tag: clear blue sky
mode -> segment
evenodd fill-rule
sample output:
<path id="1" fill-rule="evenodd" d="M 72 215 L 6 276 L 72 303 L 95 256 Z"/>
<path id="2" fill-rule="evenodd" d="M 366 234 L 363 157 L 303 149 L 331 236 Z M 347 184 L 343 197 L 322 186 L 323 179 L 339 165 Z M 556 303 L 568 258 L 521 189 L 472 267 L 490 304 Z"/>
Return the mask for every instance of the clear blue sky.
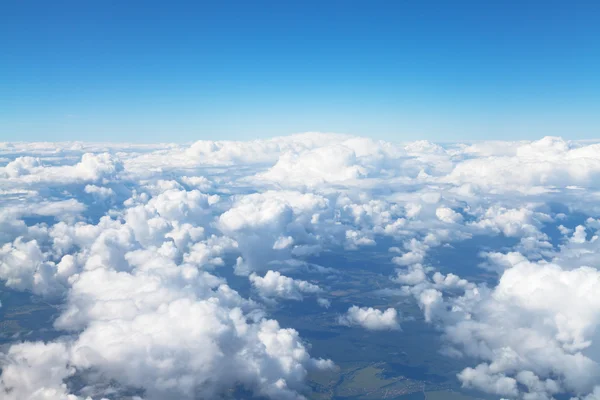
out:
<path id="1" fill-rule="evenodd" d="M 600 1 L 527 1 L 428 1 L 406 0 L 384 1 L 246 1 L 4 0 L 0 2 L 0 140 L 35 140 L 170 141 L 183 142 L 199 139 L 245 139 L 311 131 L 350 133 L 392 140 L 426 139 L 443 141 L 495 138 L 528 139 L 550 134 L 575 139 L 600 137 Z"/>

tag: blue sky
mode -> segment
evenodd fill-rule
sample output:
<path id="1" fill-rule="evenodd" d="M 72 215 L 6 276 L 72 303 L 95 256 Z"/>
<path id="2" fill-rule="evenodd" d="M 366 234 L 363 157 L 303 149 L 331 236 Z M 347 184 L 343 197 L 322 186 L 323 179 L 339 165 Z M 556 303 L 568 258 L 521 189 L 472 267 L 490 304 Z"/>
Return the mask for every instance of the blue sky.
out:
<path id="1" fill-rule="evenodd" d="M 599 138 L 600 130 L 600 2 L 594 1 L 251 1 L 6 1 L 0 5 L 0 140 L 181 141 L 201 139 L 247 139 L 310 131 L 350 133 L 397 141 L 424 139 L 440 141 L 495 139 L 530 139 L 554 134 L 572 139 Z"/>

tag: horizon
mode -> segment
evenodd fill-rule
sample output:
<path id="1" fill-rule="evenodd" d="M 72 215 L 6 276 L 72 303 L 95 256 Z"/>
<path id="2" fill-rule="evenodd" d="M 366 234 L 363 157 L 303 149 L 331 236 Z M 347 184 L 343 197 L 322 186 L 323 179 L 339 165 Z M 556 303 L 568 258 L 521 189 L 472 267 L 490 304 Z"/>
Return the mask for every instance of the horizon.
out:
<path id="1" fill-rule="evenodd" d="M 136 146 L 188 146 L 198 142 L 203 142 L 224 143 L 265 142 L 290 139 L 304 135 L 319 135 L 335 137 L 338 136 L 347 138 L 366 139 L 398 145 L 403 145 L 418 142 L 427 142 L 441 145 L 491 143 L 509 143 L 513 144 L 538 142 L 547 139 L 554 139 L 563 140 L 568 143 L 590 144 L 600 142 L 600 138 L 571 139 L 558 135 L 548 135 L 526 139 L 491 139 L 455 140 L 433 140 L 417 138 L 410 140 L 394 140 L 380 139 L 366 135 L 356 135 L 344 133 L 332 132 L 307 131 L 267 137 L 234 139 L 207 139 L 203 138 L 184 141 L 113 141 L 91 140 L 80 139 L 56 141 L 46 140 L 32 141 L 26 140 L 0 141 L 0 144 L 16 145 L 19 144 L 40 144 L 44 143 L 61 145 L 68 144 L 74 144 L 116 146 L 123 146 L 127 145 Z"/>

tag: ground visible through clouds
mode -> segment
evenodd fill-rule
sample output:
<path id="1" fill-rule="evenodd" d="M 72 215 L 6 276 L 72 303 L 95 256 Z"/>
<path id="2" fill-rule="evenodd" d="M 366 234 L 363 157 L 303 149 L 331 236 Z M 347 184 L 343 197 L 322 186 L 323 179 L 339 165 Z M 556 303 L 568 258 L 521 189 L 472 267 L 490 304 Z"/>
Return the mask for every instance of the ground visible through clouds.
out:
<path id="1" fill-rule="evenodd" d="M 600 145 L 548 137 L 532 142 L 485 142 L 436 145 L 425 141 L 397 144 L 343 135 L 311 133 L 250 142 L 200 141 L 190 144 L 0 143 L 0 397 L 7 400 L 160 399 L 449 399 L 600 400 L 600 296 L 600 240 Z"/>

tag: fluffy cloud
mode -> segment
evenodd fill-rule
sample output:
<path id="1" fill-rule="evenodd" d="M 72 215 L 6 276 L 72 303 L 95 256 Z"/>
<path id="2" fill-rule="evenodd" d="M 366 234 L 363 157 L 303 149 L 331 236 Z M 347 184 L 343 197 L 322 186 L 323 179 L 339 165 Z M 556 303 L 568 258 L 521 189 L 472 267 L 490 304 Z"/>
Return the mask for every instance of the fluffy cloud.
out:
<path id="1" fill-rule="evenodd" d="M 271 190 L 263 193 L 256 193 L 240 196 L 234 202 L 232 206 L 218 217 L 217 226 L 223 233 L 235 239 L 244 261 L 238 265 L 237 272 L 241 274 L 248 274 L 252 271 L 263 268 L 268 262 L 289 258 L 293 255 L 310 254 L 320 251 L 320 242 L 317 233 L 320 215 L 330 213 L 329 200 L 322 196 L 310 193 L 304 193 L 293 191 L 275 191 Z"/>
<path id="2" fill-rule="evenodd" d="M 68 347 L 61 343 L 37 343 L 25 343 L 14 345 L 10 348 L 6 356 L 9 362 L 4 364 L 2 373 L 0 377 L 0 392 L 5 400 L 19 400 L 23 399 L 40 400 L 79 400 L 77 396 L 69 394 L 64 379 L 73 375 L 76 370 L 68 364 L 69 354 Z"/>
<path id="3" fill-rule="evenodd" d="M 458 376 L 463 385 L 503 396 L 518 396 L 521 392 L 517 383 L 526 386 L 527 393 L 524 398 L 550 398 L 557 393 L 590 393 L 600 377 L 600 356 L 595 347 L 596 332 L 600 319 L 600 306 L 595 296 L 600 280 L 600 273 L 595 268 L 585 267 L 566 269 L 558 265 L 545 262 L 531 262 L 522 257 L 512 257 L 514 265 L 503 269 L 497 286 L 491 290 L 454 277 L 442 279 L 438 272 L 431 278 L 409 283 L 415 285 L 411 288 L 424 312 L 426 320 L 434 322 L 441 328 L 453 354 L 463 355 L 486 361 L 473 368 L 465 368 Z M 444 296 L 442 291 L 447 281 L 464 292 L 458 296 Z"/>
<path id="4" fill-rule="evenodd" d="M 461 222 L 463 218 L 461 214 L 456 212 L 450 208 L 446 207 L 441 207 L 436 209 L 436 216 L 442 221 L 448 223 L 457 223 Z"/>
<path id="5" fill-rule="evenodd" d="M 94 195 L 101 199 L 109 198 L 114 196 L 115 192 L 110 188 L 93 185 L 86 185 L 84 189 L 86 193 Z"/>
<path id="6" fill-rule="evenodd" d="M 38 158 L 26 156 L 19 157 L 0 168 L 0 181 L 5 180 L 7 184 L 14 182 L 32 184 L 42 183 L 49 184 L 61 184 L 73 182 L 91 182 L 106 181 L 115 177 L 123 168 L 122 163 L 117 159 L 108 153 L 95 154 L 91 153 L 86 153 L 81 156 L 81 160 L 74 165 L 64 165 L 58 166 L 50 165 L 46 165 Z"/>
<path id="7" fill-rule="evenodd" d="M 143 388 L 149 400 L 175 396 L 179 398 L 213 397 L 231 388 L 236 382 L 260 395 L 276 398 L 297 398 L 307 371 L 312 368 L 331 368 L 331 361 L 311 359 L 296 330 L 281 328 L 277 321 L 266 319 L 256 304 L 241 297 L 219 278 L 188 264 L 177 264 L 178 254 L 174 244 L 166 240 L 160 248 L 140 248 L 126 226 L 115 224 L 91 235 L 91 245 L 73 256 L 84 266 L 71 268 L 66 308 L 54 324 L 58 329 L 79 332 L 73 340 L 60 344 L 60 358 L 54 357 L 46 363 L 32 351 L 44 352 L 50 357 L 55 345 L 32 343 L 22 348 L 12 347 L 9 353 L 9 363 L 2 376 L 3 388 L 19 396 L 36 396 L 42 392 L 48 398 L 68 397 L 64 379 L 76 373 L 93 369 L 125 386 Z M 14 277 L 6 281 L 16 287 L 38 286 L 40 267 L 29 263 L 37 257 L 36 264 L 45 262 L 36 243 L 17 241 L 6 252 L 11 259 L 22 260 L 24 266 L 3 263 L 33 280 L 25 283 Z M 49 362 L 57 374 L 43 379 L 37 379 L 48 367 Z M 27 352 L 21 364 L 16 364 L 12 353 Z M 315 288 L 311 284 L 298 284 L 299 289 L 311 291 Z M 34 381 L 17 379 L 17 375 L 31 376 Z M 89 234 L 84 229 L 80 234 Z"/>
<path id="8" fill-rule="evenodd" d="M 367 174 L 367 170 L 357 163 L 356 155 L 353 150 L 343 146 L 333 146 L 329 147 L 318 148 L 305 153 L 297 154 L 287 153 L 281 156 L 276 164 L 268 171 L 258 176 L 258 178 L 286 184 L 313 185 L 347 181 L 361 178 Z"/>
<path id="9" fill-rule="evenodd" d="M 268 297 L 276 297 L 285 299 L 302 300 L 304 294 L 314 294 L 322 292 L 322 289 L 318 286 L 302 280 L 296 280 L 283 275 L 279 272 L 269 270 L 263 278 L 253 273 L 249 277 L 250 280 L 254 288 L 258 291 L 261 296 Z"/>
<path id="10" fill-rule="evenodd" d="M 53 326 L 66 335 L 61 340 L 12 344 L 1 358 L 0 393 L 8 399 L 67 399 L 102 398 L 108 380 L 118 388 L 141 390 L 145 399 L 215 397 L 241 386 L 257 395 L 273 398 L 301 398 L 306 375 L 311 368 L 330 368 L 333 362 L 312 357 L 298 332 L 269 317 L 267 304 L 276 298 L 299 300 L 310 294 L 332 322 L 337 319 L 325 290 L 294 274 L 344 274 L 345 259 L 366 250 L 392 262 L 390 289 L 413 298 L 427 321 L 440 330 L 444 354 L 462 358 L 465 367 L 456 377 L 464 386 L 499 396 L 529 400 L 566 396 L 589 400 L 600 398 L 600 356 L 597 330 L 600 319 L 599 286 L 600 144 L 567 141 L 550 137 L 535 141 L 437 145 L 426 141 L 398 144 L 342 135 L 310 133 L 250 142 L 199 141 L 189 145 L 98 145 L 82 143 L 36 143 L 0 144 L 0 279 L 11 289 L 29 291 L 59 305 L 60 314 Z M 344 325 L 399 331 L 400 317 L 395 309 L 380 310 L 358 304 L 336 320 Z M 231 286 L 236 279 L 246 282 L 248 278 L 256 299 L 246 298 Z M 87 389 L 78 390 L 67 384 L 74 378 L 83 380 Z M 323 253 L 330 264 L 317 265 L 314 257 Z M 475 249 L 473 254 L 463 251 L 463 242 Z M 230 279 L 231 270 L 245 278 Z"/>
<path id="11" fill-rule="evenodd" d="M 347 313 L 339 317 L 338 321 L 340 324 L 350 326 L 357 325 L 369 330 L 396 330 L 400 329 L 398 314 L 394 308 L 389 308 L 383 311 L 369 307 L 359 307 L 354 305 L 348 309 Z"/>
<path id="12" fill-rule="evenodd" d="M 563 188 L 573 185 L 579 185 L 583 187 L 595 186 L 600 172 L 600 144 L 592 144 L 581 146 L 576 143 L 571 143 L 555 137 L 546 137 L 538 141 L 515 143 L 508 153 L 504 146 L 500 146 L 501 153 L 496 153 L 492 147 L 486 148 L 493 153 L 485 157 L 478 157 L 466 160 L 457 165 L 447 179 L 454 184 L 462 184 L 467 183 L 495 191 L 517 191 L 530 194 L 542 192 L 556 187 Z"/>

